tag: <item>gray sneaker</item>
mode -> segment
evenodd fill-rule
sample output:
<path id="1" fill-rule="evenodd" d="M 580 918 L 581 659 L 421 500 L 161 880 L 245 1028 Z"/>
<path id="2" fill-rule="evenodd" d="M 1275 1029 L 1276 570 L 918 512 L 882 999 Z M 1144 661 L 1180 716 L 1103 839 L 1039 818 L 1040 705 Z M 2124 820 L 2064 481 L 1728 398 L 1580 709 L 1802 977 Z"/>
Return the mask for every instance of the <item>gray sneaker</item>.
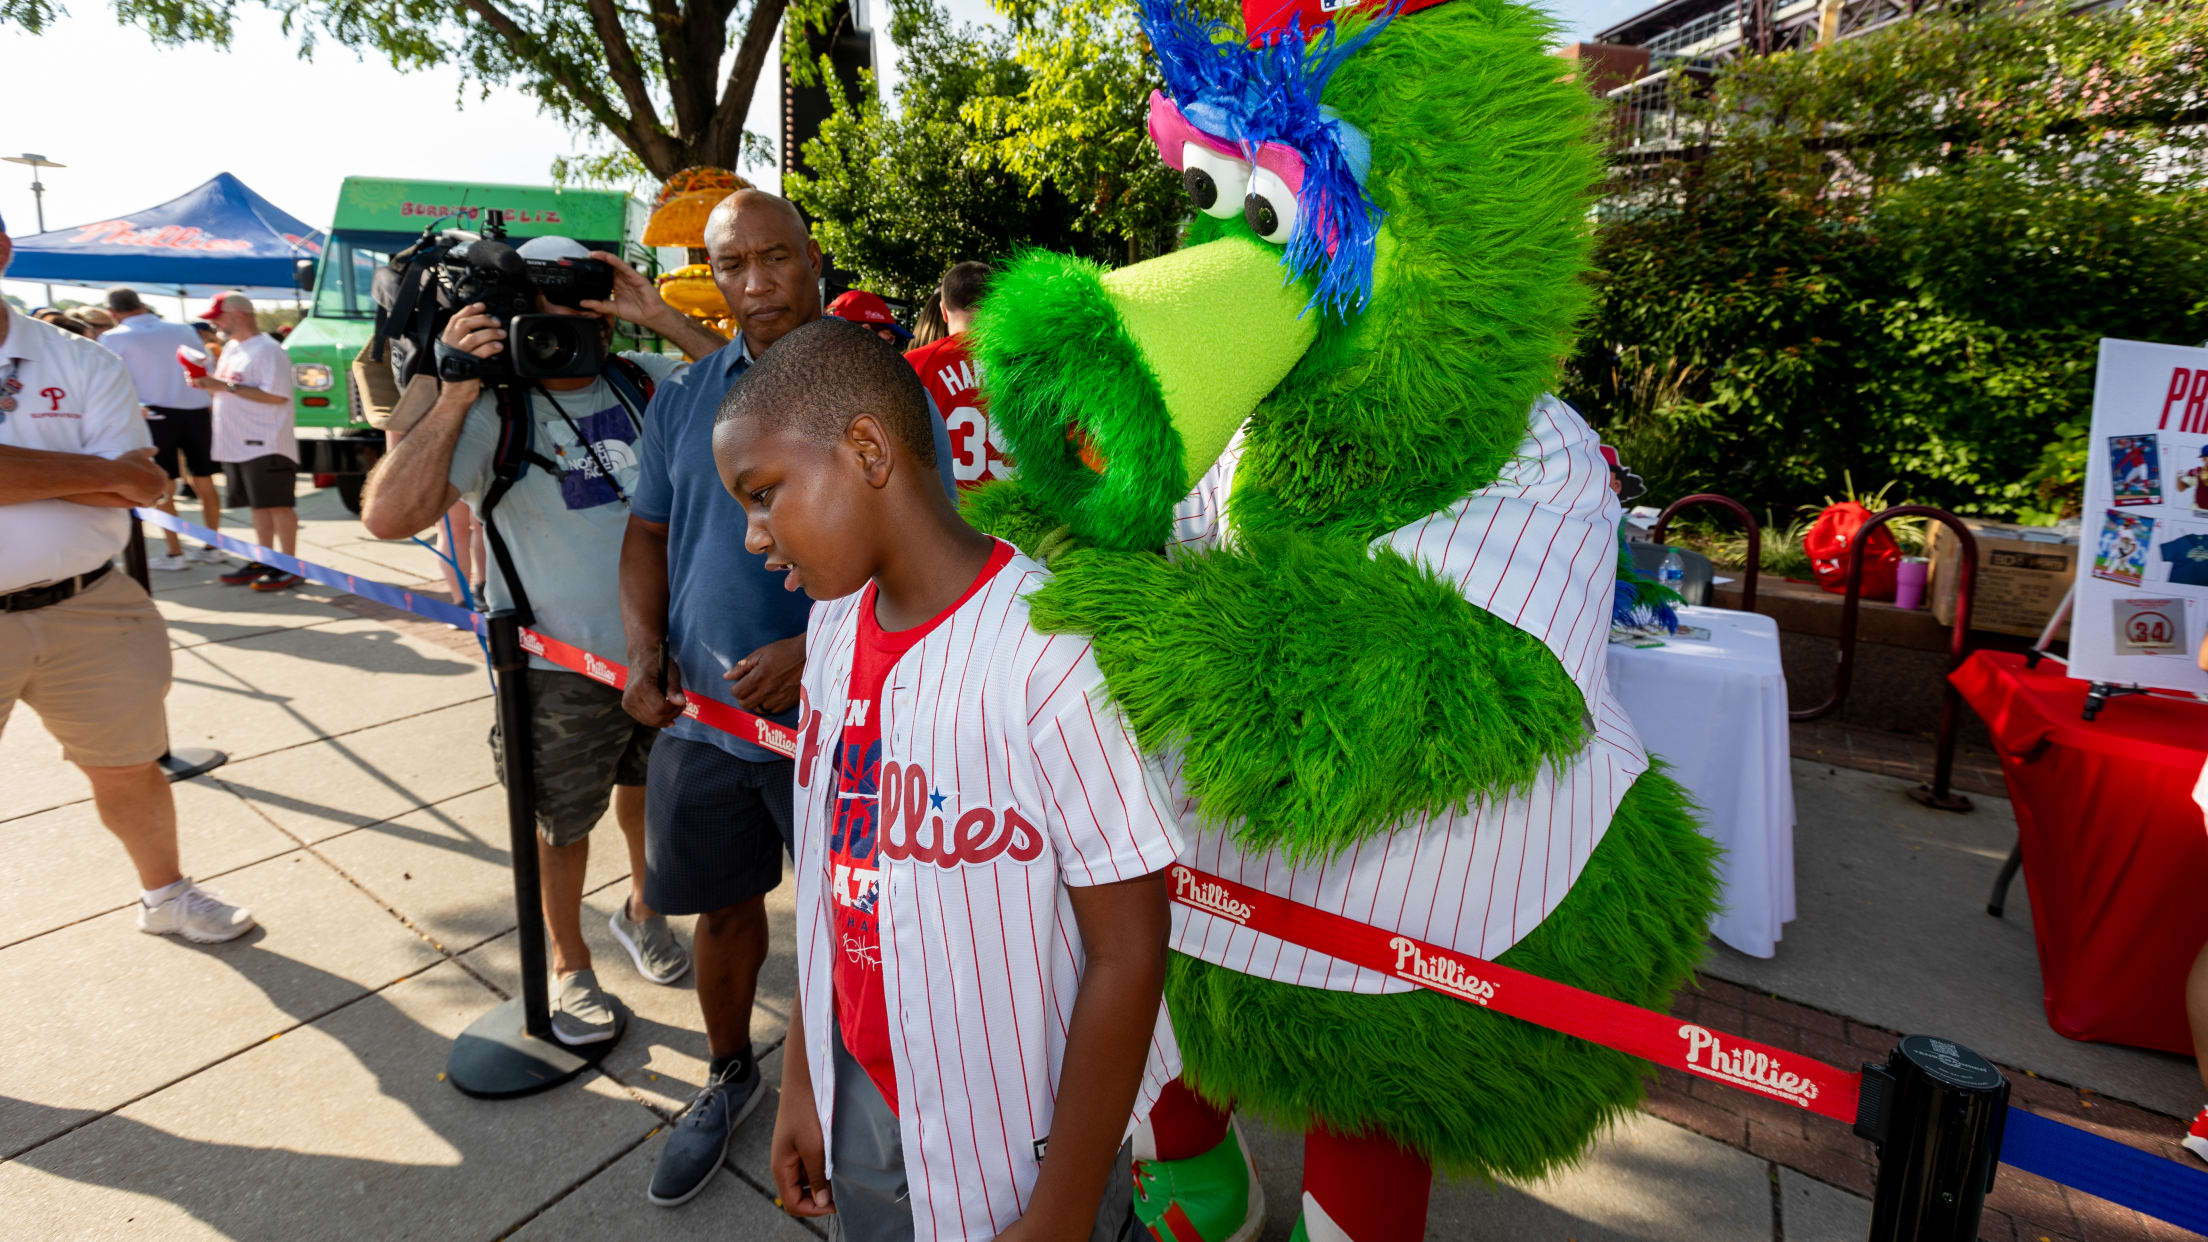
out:
<path id="1" fill-rule="evenodd" d="M 665 915 L 655 915 L 640 922 L 630 919 L 628 902 L 624 900 L 609 919 L 610 928 L 617 941 L 628 953 L 638 972 L 649 981 L 667 985 L 686 975 L 692 968 L 691 954 L 670 927 Z"/>
<path id="2" fill-rule="evenodd" d="M 594 970 L 585 969 L 558 979 L 550 1016 L 554 1035 L 560 1042 L 570 1045 L 582 1045 L 610 1040 L 616 1032 L 617 1018 L 610 998 L 599 985 Z"/>
<path id="3" fill-rule="evenodd" d="M 734 1130 L 764 1099 L 764 1080 L 754 1061 L 742 1077 L 711 1077 L 674 1122 L 667 1144 L 660 1154 L 647 1192 L 650 1203 L 672 1208 L 689 1201 L 705 1189 L 722 1164 Z"/>

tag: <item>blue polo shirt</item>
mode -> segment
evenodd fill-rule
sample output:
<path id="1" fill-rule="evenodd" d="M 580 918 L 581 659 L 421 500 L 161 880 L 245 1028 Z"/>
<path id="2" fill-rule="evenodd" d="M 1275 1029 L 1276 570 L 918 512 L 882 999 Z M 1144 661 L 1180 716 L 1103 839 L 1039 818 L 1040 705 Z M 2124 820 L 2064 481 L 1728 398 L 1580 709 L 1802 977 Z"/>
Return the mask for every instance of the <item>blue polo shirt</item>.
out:
<path id="1" fill-rule="evenodd" d="M 763 558 L 745 549 L 746 519 L 741 504 L 724 488 L 712 456 L 712 432 L 719 404 L 752 362 L 742 335 L 656 387 L 638 446 L 639 467 L 631 507 L 634 517 L 668 526 L 669 651 L 682 676 L 682 691 L 736 706 L 722 675 L 760 646 L 804 633 L 812 601 L 803 591 L 784 591 L 782 574 L 766 571 Z M 784 756 L 681 716 L 664 731 L 687 740 L 711 742 L 739 758 L 760 763 Z M 956 497 L 947 432 L 941 417 L 931 417 L 937 462 L 946 492 Z M 773 719 L 795 726 L 795 707 Z"/>

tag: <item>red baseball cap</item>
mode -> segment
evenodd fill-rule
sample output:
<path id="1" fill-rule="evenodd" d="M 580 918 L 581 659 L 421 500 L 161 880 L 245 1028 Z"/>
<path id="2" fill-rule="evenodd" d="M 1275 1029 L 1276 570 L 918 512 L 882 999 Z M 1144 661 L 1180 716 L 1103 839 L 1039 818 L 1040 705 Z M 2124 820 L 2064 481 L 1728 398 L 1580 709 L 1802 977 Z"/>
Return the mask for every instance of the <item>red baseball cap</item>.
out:
<path id="1" fill-rule="evenodd" d="M 215 296 L 208 309 L 196 317 L 205 320 L 211 320 L 217 318 L 227 310 L 238 310 L 250 314 L 254 310 L 250 301 L 243 292 L 226 292 Z"/>
<path id="2" fill-rule="evenodd" d="M 839 295 L 827 306 L 827 313 L 850 322 L 888 327 L 901 339 L 910 339 L 911 332 L 898 323 L 884 301 L 879 296 L 867 291 L 853 289 Z"/>
<path id="3" fill-rule="evenodd" d="M 1358 10 L 1369 16 L 1377 16 L 1391 7 L 1382 0 L 1241 0 L 1247 38 L 1255 46 L 1287 29 L 1292 21 L 1297 22 L 1306 39 L 1315 34 L 1321 26 L 1348 11 Z M 1443 2 L 1443 0 L 1403 0 L 1396 8 L 1396 16 L 1404 16 Z"/>

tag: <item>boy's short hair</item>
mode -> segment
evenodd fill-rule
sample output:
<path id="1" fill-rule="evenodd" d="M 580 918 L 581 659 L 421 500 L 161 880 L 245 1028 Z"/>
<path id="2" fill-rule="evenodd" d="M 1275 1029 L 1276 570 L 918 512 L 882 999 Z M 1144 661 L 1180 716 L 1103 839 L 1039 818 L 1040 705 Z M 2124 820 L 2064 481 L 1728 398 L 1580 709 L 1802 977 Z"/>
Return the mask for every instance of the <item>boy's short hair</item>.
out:
<path id="1" fill-rule="evenodd" d="M 786 333 L 733 385 L 718 410 L 716 423 L 773 417 L 811 442 L 833 444 L 859 414 L 874 413 L 924 467 L 937 464 L 927 396 L 917 374 L 898 351 L 866 326 L 825 316 Z"/>
<path id="2" fill-rule="evenodd" d="M 946 311 L 965 312 L 976 309 L 985 295 L 992 273 L 991 267 L 986 263 L 978 261 L 965 261 L 952 266 L 945 274 L 941 282 L 939 296 Z"/>

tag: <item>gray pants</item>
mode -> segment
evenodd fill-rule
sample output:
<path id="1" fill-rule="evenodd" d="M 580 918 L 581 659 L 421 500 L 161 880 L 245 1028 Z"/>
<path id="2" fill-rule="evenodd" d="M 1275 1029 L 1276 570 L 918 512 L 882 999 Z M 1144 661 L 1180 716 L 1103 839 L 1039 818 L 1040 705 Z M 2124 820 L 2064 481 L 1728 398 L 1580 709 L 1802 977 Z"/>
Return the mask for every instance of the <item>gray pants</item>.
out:
<path id="1" fill-rule="evenodd" d="M 829 1242 L 908 1242 L 915 1237 L 898 1120 L 864 1069 L 846 1050 L 833 1018 L 830 1025 L 835 1074 L 835 1123 L 829 1141 L 835 1172 L 831 1186 L 836 1212 L 829 1219 Z M 1132 1199 L 1131 1146 L 1123 1145 L 1102 1199 L 1090 1242 L 1131 1242 L 1138 1234 Z"/>

